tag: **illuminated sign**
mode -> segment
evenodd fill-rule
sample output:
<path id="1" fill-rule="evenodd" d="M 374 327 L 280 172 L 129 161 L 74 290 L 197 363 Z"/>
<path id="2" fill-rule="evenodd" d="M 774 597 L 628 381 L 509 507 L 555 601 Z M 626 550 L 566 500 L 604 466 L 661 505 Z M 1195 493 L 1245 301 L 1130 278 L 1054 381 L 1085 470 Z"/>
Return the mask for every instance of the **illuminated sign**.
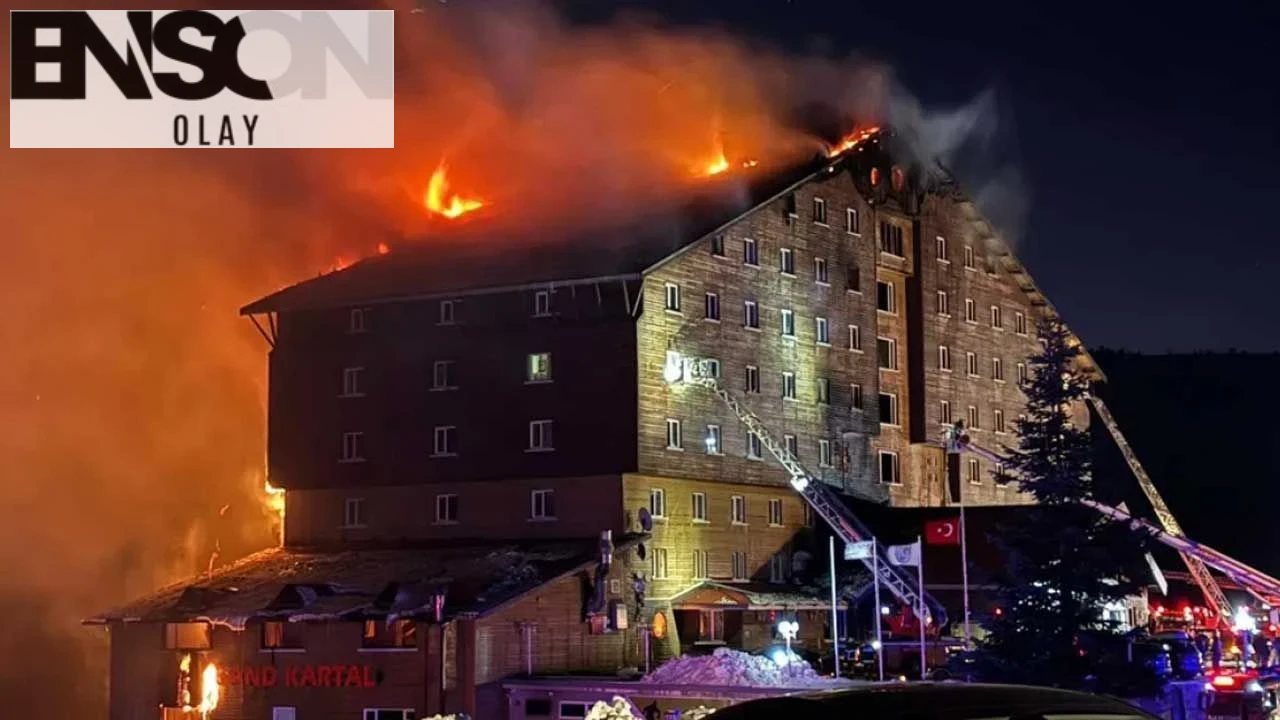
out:
<path id="1" fill-rule="evenodd" d="M 325 665 L 256 666 L 229 667 L 220 671 L 219 684 L 226 686 L 257 687 L 266 688 L 281 687 L 373 688 L 378 685 L 377 673 L 371 666 L 334 664 Z"/>

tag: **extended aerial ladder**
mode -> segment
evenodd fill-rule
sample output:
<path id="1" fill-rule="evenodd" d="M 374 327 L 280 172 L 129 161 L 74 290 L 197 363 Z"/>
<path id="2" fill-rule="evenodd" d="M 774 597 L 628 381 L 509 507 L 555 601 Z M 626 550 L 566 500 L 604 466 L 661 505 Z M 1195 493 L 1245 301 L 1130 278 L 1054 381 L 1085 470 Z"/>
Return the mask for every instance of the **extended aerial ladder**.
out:
<path id="1" fill-rule="evenodd" d="M 874 539 L 873 535 L 834 492 L 824 482 L 815 479 L 796 459 L 785 446 L 776 441 L 769 430 L 758 417 L 721 386 L 712 364 L 704 359 L 684 356 L 674 351 L 668 351 L 663 378 L 670 384 L 683 384 L 704 388 L 719 397 L 747 430 L 756 436 L 764 447 L 779 463 L 789 475 L 791 485 L 845 543 L 856 543 Z M 914 611 L 922 607 L 922 591 L 915 578 L 890 561 L 884 546 L 877 542 L 873 544 L 879 561 L 868 558 L 861 559 L 867 568 L 878 575 L 878 581 L 903 603 Z M 946 609 L 925 591 L 923 603 L 936 628 L 944 626 L 947 621 Z"/>
<path id="2" fill-rule="evenodd" d="M 1112 417 L 1101 402 L 1091 398 L 1090 402 L 1101 408 L 1100 415 L 1108 426 L 1148 497 L 1156 508 L 1163 528 L 1133 516 L 1124 510 L 1092 500 L 1084 500 L 1084 504 L 1117 521 L 1125 522 L 1178 552 L 1190 570 L 1190 574 L 1219 615 L 1229 624 L 1233 622 L 1235 612 L 1209 568 L 1218 570 L 1246 589 L 1257 598 L 1276 607 L 1280 601 L 1280 581 L 1219 551 L 1186 537 L 1118 429 Z M 996 463 L 1003 463 L 1004 457 L 971 442 L 971 438 L 957 427 L 947 430 L 946 447 L 949 453 L 969 452 Z"/>

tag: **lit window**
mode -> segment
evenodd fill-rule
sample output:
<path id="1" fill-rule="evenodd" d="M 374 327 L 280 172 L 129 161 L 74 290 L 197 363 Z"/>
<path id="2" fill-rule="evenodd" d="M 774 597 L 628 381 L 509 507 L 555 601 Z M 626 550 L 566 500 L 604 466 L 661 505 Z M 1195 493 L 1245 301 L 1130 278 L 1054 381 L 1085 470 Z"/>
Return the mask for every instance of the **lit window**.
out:
<path id="1" fill-rule="evenodd" d="M 526 381 L 531 383 L 548 382 L 552 381 L 552 375 L 550 353 L 532 353 L 527 356 L 527 368 Z"/>

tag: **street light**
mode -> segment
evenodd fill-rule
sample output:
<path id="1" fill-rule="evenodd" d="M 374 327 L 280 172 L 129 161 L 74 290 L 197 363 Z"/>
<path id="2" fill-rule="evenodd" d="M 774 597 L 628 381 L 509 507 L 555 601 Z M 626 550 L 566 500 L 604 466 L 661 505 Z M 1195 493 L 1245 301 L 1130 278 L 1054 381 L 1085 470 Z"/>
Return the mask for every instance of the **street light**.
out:
<path id="1" fill-rule="evenodd" d="M 797 636 L 799 629 L 798 621 L 790 620 L 783 620 L 777 623 L 777 629 L 785 641 L 788 660 L 790 660 L 792 654 L 791 647 L 792 640 Z"/>

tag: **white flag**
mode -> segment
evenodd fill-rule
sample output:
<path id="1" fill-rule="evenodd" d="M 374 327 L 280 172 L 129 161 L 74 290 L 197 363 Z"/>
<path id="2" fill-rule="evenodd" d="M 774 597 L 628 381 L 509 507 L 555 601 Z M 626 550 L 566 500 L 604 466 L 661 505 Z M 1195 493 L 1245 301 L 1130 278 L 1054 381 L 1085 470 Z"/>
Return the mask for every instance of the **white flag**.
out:
<path id="1" fill-rule="evenodd" d="M 895 545 L 887 547 L 887 552 L 890 563 L 897 566 L 908 566 L 915 567 L 920 565 L 921 561 L 921 550 L 920 541 L 915 542 L 907 545 Z"/>
<path id="2" fill-rule="evenodd" d="M 860 560 L 872 558 L 874 553 L 874 541 L 869 540 L 865 541 L 846 543 L 844 551 L 844 560 Z"/>

